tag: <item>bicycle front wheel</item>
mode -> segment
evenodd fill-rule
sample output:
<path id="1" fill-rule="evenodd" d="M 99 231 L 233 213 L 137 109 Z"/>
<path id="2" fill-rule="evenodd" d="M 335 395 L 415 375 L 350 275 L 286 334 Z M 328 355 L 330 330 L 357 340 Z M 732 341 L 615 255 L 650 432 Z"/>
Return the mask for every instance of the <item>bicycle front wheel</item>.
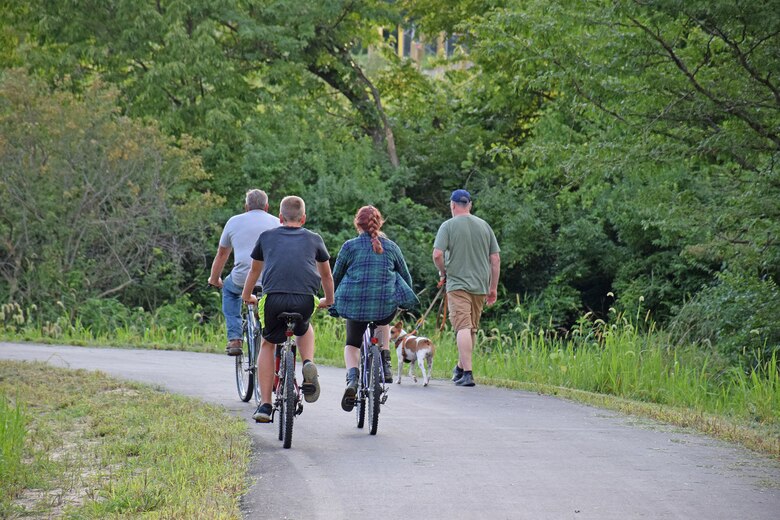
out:
<path id="1" fill-rule="evenodd" d="M 244 320 L 242 337 L 242 353 L 235 357 L 236 384 L 239 397 L 243 402 L 248 402 L 252 396 L 255 385 L 253 364 L 250 346 L 250 336 L 246 320 Z"/>
<path id="2" fill-rule="evenodd" d="M 382 389 L 380 381 L 381 371 L 381 360 L 379 350 L 376 345 L 372 345 L 371 350 L 369 368 L 367 396 L 367 409 L 369 424 L 369 433 L 376 436 L 378 425 L 378 420 L 380 409 L 380 401 L 382 393 Z"/>
<path id="3" fill-rule="evenodd" d="M 296 398 L 294 364 L 295 354 L 289 349 L 284 352 L 284 367 L 282 387 L 282 398 L 281 421 L 283 448 L 291 448 L 293 428 L 293 422 L 296 410 Z"/>

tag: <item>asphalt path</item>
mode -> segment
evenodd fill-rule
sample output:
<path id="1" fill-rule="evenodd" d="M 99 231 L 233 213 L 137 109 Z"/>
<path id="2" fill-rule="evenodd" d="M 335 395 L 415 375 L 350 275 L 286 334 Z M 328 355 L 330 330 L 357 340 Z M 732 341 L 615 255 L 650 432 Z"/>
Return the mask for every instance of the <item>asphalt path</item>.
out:
<path id="1" fill-rule="evenodd" d="M 292 449 L 282 449 L 276 424 L 256 424 L 250 418 L 255 406 L 237 400 L 232 359 L 219 355 L 183 352 L 0 343 L 0 358 L 44 361 L 58 366 L 96 370 L 121 378 L 143 382 L 222 406 L 247 420 L 252 438 L 251 487 L 241 504 L 246 519 L 353 519 L 397 517 L 407 519 L 595 519 L 772 519 L 780 519 L 780 463 L 737 446 L 666 425 L 534 393 L 486 387 L 460 388 L 445 380 L 433 380 L 427 388 L 406 378 L 402 385 L 393 384 L 381 413 L 376 437 L 356 427 L 354 413 L 344 413 L 340 407 L 344 370 L 320 366 L 321 396 L 317 403 L 307 404 L 295 421 Z"/>

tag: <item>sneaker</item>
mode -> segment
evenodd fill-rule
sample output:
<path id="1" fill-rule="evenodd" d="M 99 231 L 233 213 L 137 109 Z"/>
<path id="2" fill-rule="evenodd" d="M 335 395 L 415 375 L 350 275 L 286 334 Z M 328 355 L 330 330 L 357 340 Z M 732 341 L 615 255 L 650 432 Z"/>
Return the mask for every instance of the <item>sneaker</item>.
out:
<path id="1" fill-rule="evenodd" d="M 464 372 L 462 377 L 455 382 L 456 387 L 457 386 L 474 387 L 475 385 L 472 372 L 468 371 L 469 372 Z"/>
<path id="2" fill-rule="evenodd" d="M 268 423 L 272 421 L 272 415 L 273 409 L 271 403 L 264 403 L 259 405 L 252 417 L 256 422 L 261 423 Z"/>
<path id="3" fill-rule="evenodd" d="M 453 372 L 452 381 L 454 382 L 458 381 L 462 376 L 463 378 L 464 370 L 461 368 L 456 364 L 456 365 L 453 369 L 452 374 Z"/>
<path id="4" fill-rule="evenodd" d="M 384 383 L 393 383 L 393 379 L 391 361 L 391 354 L 389 350 L 382 350 L 381 355 L 383 367 L 384 377 Z"/>
<path id="5" fill-rule="evenodd" d="M 235 339 L 229 341 L 226 348 L 226 352 L 228 356 L 238 356 L 243 354 L 242 343 L 242 339 Z"/>
<path id="6" fill-rule="evenodd" d="M 310 361 L 303 365 L 303 383 L 301 386 L 301 390 L 304 395 L 306 402 L 312 403 L 318 400 L 320 393 L 320 387 L 318 379 L 318 373 L 316 365 Z"/>
<path id="7" fill-rule="evenodd" d="M 342 409 L 347 412 L 351 412 L 355 406 L 358 383 L 359 372 L 357 368 L 353 368 L 349 370 L 348 369 L 346 381 L 347 383 L 341 403 Z"/>

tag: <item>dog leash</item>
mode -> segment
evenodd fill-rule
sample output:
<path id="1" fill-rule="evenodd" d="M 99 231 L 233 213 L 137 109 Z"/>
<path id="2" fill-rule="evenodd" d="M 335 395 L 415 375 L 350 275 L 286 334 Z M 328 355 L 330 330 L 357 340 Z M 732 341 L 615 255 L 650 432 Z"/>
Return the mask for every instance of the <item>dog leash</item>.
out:
<path id="1" fill-rule="evenodd" d="M 406 335 L 415 334 L 425 321 L 428 315 L 432 309 L 436 301 L 442 294 L 445 290 L 445 284 L 439 284 L 439 290 L 431 302 L 429 306 L 425 312 L 417 321 L 413 330 Z"/>

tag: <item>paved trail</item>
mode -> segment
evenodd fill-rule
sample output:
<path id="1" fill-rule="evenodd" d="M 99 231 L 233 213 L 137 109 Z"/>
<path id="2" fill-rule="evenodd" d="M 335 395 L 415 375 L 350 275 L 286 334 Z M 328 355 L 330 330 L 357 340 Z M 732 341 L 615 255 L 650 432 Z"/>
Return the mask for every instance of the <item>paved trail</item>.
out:
<path id="1" fill-rule="evenodd" d="M 427 389 L 406 379 L 403 385 L 393 385 L 386 406 L 382 408 L 378 436 L 356 429 L 354 415 L 341 411 L 339 402 L 344 379 L 343 369 L 320 367 L 322 390 L 319 402 L 305 405 L 304 413 L 296 419 L 292 449 L 284 450 L 276 437 L 277 425 L 259 425 L 249 419 L 254 407 L 236 399 L 232 360 L 218 355 L 163 351 L 109 349 L 0 343 L 0 358 L 44 360 L 55 365 L 100 370 L 118 377 L 160 385 L 170 390 L 224 406 L 249 421 L 255 453 L 250 467 L 254 482 L 242 505 L 246 519 L 360 519 L 369 518 L 437 519 L 620 520 L 633 519 L 780 520 L 780 464 L 733 445 L 659 424 L 532 393 L 484 387 L 456 388 L 449 381 L 434 380 Z"/>

